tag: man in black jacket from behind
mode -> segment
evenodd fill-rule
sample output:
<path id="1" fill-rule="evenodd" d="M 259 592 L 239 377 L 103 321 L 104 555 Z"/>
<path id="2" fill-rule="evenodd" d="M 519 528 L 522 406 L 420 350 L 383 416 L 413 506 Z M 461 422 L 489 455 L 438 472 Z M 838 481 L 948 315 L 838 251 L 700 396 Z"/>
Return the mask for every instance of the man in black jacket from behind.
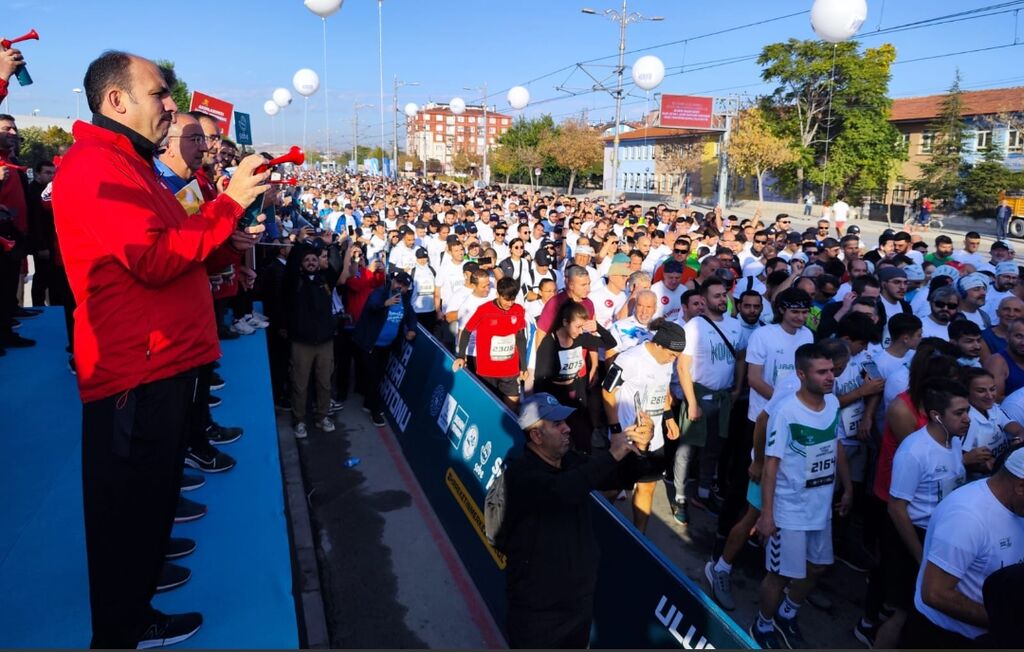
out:
<path id="1" fill-rule="evenodd" d="M 302 243 L 295 246 L 291 256 L 298 261 L 297 275 L 287 277 L 291 284 L 285 297 L 288 307 L 288 336 L 291 343 L 291 394 L 295 436 L 301 439 L 307 435 L 306 422 L 307 396 L 311 370 L 315 377 L 316 390 L 315 403 L 315 425 L 325 432 L 335 431 L 335 425 L 329 415 L 331 395 L 331 377 L 333 370 L 333 342 L 336 326 L 333 292 L 338 273 L 329 263 L 330 251 L 314 240 L 314 244 Z"/>
<path id="2" fill-rule="evenodd" d="M 652 431 L 649 421 L 646 427 L 632 427 L 612 435 L 610 448 L 587 456 L 570 450 L 569 428 L 564 421 L 576 408 L 562 406 L 551 394 L 537 393 L 522 403 L 518 422 L 527 437 L 522 456 L 511 460 L 506 473 L 506 511 L 503 528 L 506 534 L 503 549 L 507 555 L 508 641 L 512 648 L 588 648 L 599 555 L 591 521 L 590 492 L 596 489 L 615 489 L 630 485 L 629 477 L 639 465 L 622 463 L 632 453 L 639 454 L 649 443 Z"/>

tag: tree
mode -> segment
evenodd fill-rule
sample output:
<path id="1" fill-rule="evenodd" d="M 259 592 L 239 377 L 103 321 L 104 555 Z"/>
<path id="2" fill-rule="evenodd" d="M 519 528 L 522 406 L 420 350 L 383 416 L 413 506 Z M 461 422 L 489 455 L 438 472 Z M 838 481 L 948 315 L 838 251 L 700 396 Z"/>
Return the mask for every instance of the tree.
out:
<path id="1" fill-rule="evenodd" d="M 533 185 L 535 181 L 533 170 L 538 167 L 543 168 L 555 164 L 538 151 L 539 146 L 542 140 L 556 129 L 554 122 L 550 115 L 546 115 L 531 119 L 520 118 L 513 123 L 512 127 L 501 136 L 499 143 L 504 147 L 509 147 L 512 158 L 516 163 L 511 176 L 518 181 L 522 181 L 525 176 L 527 182 Z"/>
<path id="2" fill-rule="evenodd" d="M 19 161 L 30 168 L 43 161 L 52 161 L 54 156 L 59 153 L 61 147 L 70 147 L 74 141 L 71 134 L 56 126 L 52 126 L 45 130 L 37 127 L 30 127 L 19 130 L 19 135 L 22 141 L 19 153 Z"/>
<path id="3" fill-rule="evenodd" d="M 942 101 L 939 116 L 929 128 L 933 135 L 932 150 L 928 160 L 920 164 L 921 177 L 911 185 L 922 194 L 949 205 L 956 200 L 961 186 L 961 176 L 968 171 L 962 157 L 968 127 L 963 119 L 963 94 L 960 86 L 961 76 L 957 69 L 952 85 Z"/>
<path id="4" fill-rule="evenodd" d="M 764 175 L 768 172 L 795 161 L 800 157 L 788 140 L 777 136 L 771 132 L 760 109 L 752 107 L 740 115 L 731 135 L 728 152 L 728 165 L 731 170 L 743 176 L 756 176 L 758 184 L 759 203 L 764 203 Z"/>
<path id="5" fill-rule="evenodd" d="M 760 101 L 765 120 L 776 135 L 789 139 L 799 155 L 796 160 L 776 171 L 781 186 L 795 195 L 801 194 L 808 179 L 816 183 L 827 182 L 846 190 L 886 183 L 895 161 L 904 155 L 896 145 L 898 135 L 888 121 L 891 108 L 888 88 L 896 52 L 891 43 L 861 51 L 858 43 L 853 41 L 832 45 L 818 41 L 802 41 L 791 39 L 784 43 L 770 44 L 763 49 L 757 63 L 763 66 L 762 80 L 775 84 L 774 92 Z"/>
<path id="6" fill-rule="evenodd" d="M 577 174 L 602 162 L 604 145 L 599 133 L 582 122 L 570 119 L 566 121 L 555 131 L 546 133 L 539 145 L 539 151 L 545 156 L 551 159 L 559 166 L 569 171 L 567 194 L 572 195 Z"/>
<path id="7" fill-rule="evenodd" d="M 677 194 L 682 188 L 685 175 L 699 169 L 703 161 L 704 147 L 704 138 L 696 140 L 674 141 L 654 145 L 660 161 L 659 167 L 667 172 L 671 178 L 672 195 Z"/>
<path id="8" fill-rule="evenodd" d="M 999 193 L 1008 190 L 1020 188 L 1024 179 L 1024 175 L 1011 171 L 1003 164 L 1001 151 L 995 147 L 989 147 L 985 152 L 982 161 L 970 167 L 963 179 L 963 191 L 966 201 L 965 207 L 969 212 L 984 214 L 990 214 L 997 206 Z"/>
<path id="9" fill-rule="evenodd" d="M 523 144 L 514 148 L 514 155 L 519 164 L 519 168 L 527 173 L 529 183 L 533 188 L 539 180 L 533 173 L 535 168 L 542 168 L 545 162 L 544 156 L 536 145 L 532 146 Z"/>
<path id="10" fill-rule="evenodd" d="M 489 165 L 493 173 L 504 178 L 504 183 L 508 185 L 511 175 L 517 171 L 519 163 L 516 159 L 512 148 L 507 146 L 499 146 L 489 153 Z"/>
<path id="11" fill-rule="evenodd" d="M 187 84 L 176 75 L 174 62 L 167 60 L 158 60 L 156 63 L 164 74 L 171 89 L 171 93 L 179 112 L 188 112 L 191 107 L 191 95 Z"/>
<path id="12" fill-rule="evenodd" d="M 452 162 L 452 166 L 455 171 L 459 173 L 467 173 L 474 168 L 479 169 L 482 163 L 482 157 L 474 153 L 469 153 L 464 150 L 459 150 L 453 155 Z"/>

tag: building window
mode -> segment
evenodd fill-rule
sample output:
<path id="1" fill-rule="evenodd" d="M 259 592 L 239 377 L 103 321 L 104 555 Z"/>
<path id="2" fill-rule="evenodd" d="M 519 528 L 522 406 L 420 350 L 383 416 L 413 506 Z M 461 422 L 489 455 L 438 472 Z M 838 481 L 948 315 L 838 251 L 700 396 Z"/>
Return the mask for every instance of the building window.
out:
<path id="1" fill-rule="evenodd" d="M 933 150 L 935 139 L 935 132 L 924 132 L 921 137 L 921 141 L 919 149 L 919 153 L 924 154 L 930 154 Z"/>
<path id="2" fill-rule="evenodd" d="M 501 120 L 501 124 L 503 125 L 507 125 L 509 124 L 509 120 L 508 118 L 504 118 Z"/>
<path id="3" fill-rule="evenodd" d="M 910 139 L 910 135 L 907 133 L 903 133 L 901 132 L 897 140 L 897 146 L 903 151 L 909 151 Z"/>
<path id="4" fill-rule="evenodd" d="M 992 131 L 976 131 L 976 148 L 979 152 L 987 150 L 992 146 Z"/>
<path id="5" fill-rule="evenodd" d="M 465 121 L 464 117 L 462 116 L 458 116 L 456 120 L 457 120 L 458 123 L 464 123 Z"/>
<path id="6" fill-rule="evenodd" d="M 445 122 L 449 125 L 454 125 L 455 123 L 455 117 L 453 116 L 447 116 Z"/>
<path id="7" fill-rule="evenodd" d="M 1012 153 L 1020 153 L 1024 152 L 1024 133 L 1019 130 L 1010 130 L 1008 133 L 1008 151 Z"/>
<path id="8" fill-rule="evenodd" d="M 489 124 L 496 124 L 496 118 L 490 117 L 489 120 Z"/>

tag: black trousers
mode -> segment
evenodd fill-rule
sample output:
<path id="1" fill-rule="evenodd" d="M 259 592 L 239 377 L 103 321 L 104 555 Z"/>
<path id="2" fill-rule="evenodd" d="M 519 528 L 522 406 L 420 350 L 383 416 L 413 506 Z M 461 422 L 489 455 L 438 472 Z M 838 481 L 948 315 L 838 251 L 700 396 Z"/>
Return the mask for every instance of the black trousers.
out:
<path id="1" fill-rule="evenodd" d="M 971 649 L 977 647 L 975 641 L 955 632 L 944 629 L 936 625 L 912 606 L 909 612 L 901 634 L 900 648 L 905 649 Z"/>
<path id="2" fill-rule="evenodd" d="M 287 338 L 281 337 L 278 331 L 279 327 L 272 325 L 267 330 L 267 343 L 273 395 L 275 400 L 285 399 L 289 397 L 289 378 L 290 344 Z"/>
<path id="3" fill-rule="evenodd" d="M 534 610 L 510 605 L 507 618 L 507 631 L 509 647 L 515 649 L 586 649 L 589 645 L 593 613 L 593 596 L 584 596 L 576 603 L 545 610 Z"/>
<path id="4" fill-rule="evenodd" d="M 54 266 L 52 258 L 44 258 L 34 255 L 34 266 L 35 266 L 32 283 L 32 289 L 31 294 L 33 306 L 39 307 L 47 305 L 47 291 L 52 291 L 54 280 Z M 56 305 L 51 295 L 49 305 Z"/>
<path id="5" fill-rule="evenodd" d="M 198 368 L 195 396 L 195 400 L 190 411 L 189 430 L 187 445 L 193 449 L 204 450 L 211 446 L 206 435 L 206 428 L 213 423 L 209 401 L 211 390 L 212 375 L 214 370 L 213 363 Z"/>
<path id="6" fill-rule="evenodd" d="M 748 400 L 738 400 L 734 402 L 731 414 L 729 432 L 719 463 L 719 488 L 724 500 L 718 519 L 718 534 L 724 546 L 724 539 L 747 511 L 746 497 L 749 478 L 748 471 L 751 461 L 750 453 L 753 445 L 753 423 L 747 420 Z M 716 554 L 720 554 L 721 550 L 716 550 Z"/>
<path id="7" fill-rule="evenodd" d="M 384 406 L 379 387 L 385 373 L 390 352 L 390 347 L 375 347 L 369 351 L 361 351 L 361 367 L 359 376 L 363 378 L 365 383 L 365 406 L 373 414 L 382 413 Z"/>
<path id="8" fill-rule="evenodd" d="M 192 372 L 146 384 L 120 395 L 87 403 L 83 406 L 82 471 L 85 528 L 93 638 L 90 646 L 100 648 L 134 648 L 154 614 L 151 604 L 171 531 L 180 488 L 189 418 L 195 395 L 197 372 Z"/>
<path id="9" fill-rule="evenodd" d="M 56 264 L 53 271 L 52 284 L 50 290 L 50 297 L 51 305 L 59 305 L 63 306 L 68 343 L 68 352 L 73 354 L 74 334 L 74 311 L 77 305 L 69 284 L 65 267 Z"/>
<path id="10" fill-rule="evenodd" d="M 7 337 L 13 332 L 11 328 L 14 313 L 19 304 L 17 294 L 20 281 L 20 274 L 22 257 L 8 253 L 0 253 L 0 339 Z"/>
<path id="11" fill-rule="evenodd" d="M 357 358 L 357 352 L 352 340 L 353 328 L 340 328 L 334 338 L 335 387 L 338 401 L 345 401 L 350 393 L 352 378 L 352 370 L 354 361 L 361 368 L 362 364 Z M 361 379 L 361 374 L 357 374 L 356 381 L 356 390 L 364 392 L 364 383 Z"/>
<path id="12" fill-rule="evenodd" d="M 436 311 L 431 310 L 431 311 L 420 313 L 416 313 L 416 317 L 419 324 L 423 326 L 430 334 L 436 336 L 435 329 L 438 322 Z"/>

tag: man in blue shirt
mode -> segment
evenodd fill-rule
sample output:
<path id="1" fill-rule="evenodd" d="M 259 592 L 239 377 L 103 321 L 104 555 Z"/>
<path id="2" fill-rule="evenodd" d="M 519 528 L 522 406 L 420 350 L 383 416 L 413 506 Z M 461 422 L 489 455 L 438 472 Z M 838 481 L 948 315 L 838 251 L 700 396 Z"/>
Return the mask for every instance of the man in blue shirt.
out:
<path id="1" fill-rule="evenodd" d="M 997 238 L 1000 240 L 1005 240 L 1007 236 L 1007 229 L 1009 221 L 1012 216 L 1012 210 L 1007 199 L 1003 198 L 1000 202 L 995 215 L 997 226 Z"/>

